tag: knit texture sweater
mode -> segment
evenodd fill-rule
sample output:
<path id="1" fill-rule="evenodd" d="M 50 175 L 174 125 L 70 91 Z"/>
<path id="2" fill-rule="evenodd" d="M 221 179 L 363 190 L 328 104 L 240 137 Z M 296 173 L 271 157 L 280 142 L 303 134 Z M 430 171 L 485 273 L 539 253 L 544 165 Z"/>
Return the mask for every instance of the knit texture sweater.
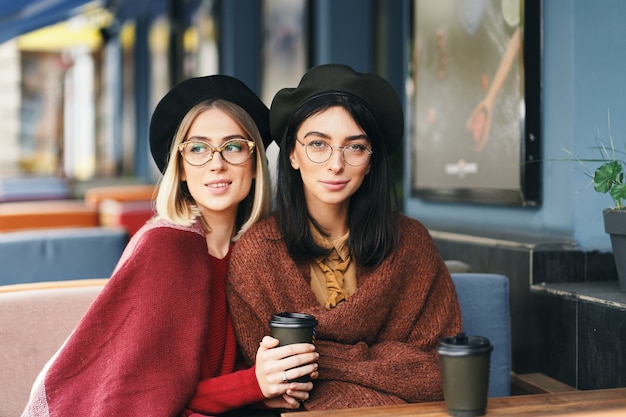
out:
<path id="1" fill-rule="evenodd" d="M 357 291 L 345 301 L 329 312 L 319 304 L 310 288 L 310 264 L 306 261 L 296 263 L 291 259 L 279 233 L 274 216 L 258 223 L 237 242 L 233 250 L 229 272 L 228 301 L 237 337 L 246 360 L 252 364 L 260 337 L 269 333 L 269 320 L 272 314 L 285 311 L 313 314 L 318 320 L 316 343 L 319 354 L 319 379 L 314 382 L 314 388 L 304 405 L 307 410 L 359 407 L 443 400 L 439 363 L 435 348 L 440 338 L 452 336 L 461 331 L 461 315 L 453 282 L 426 228 L 416 220 L 400 215 L 400 239 L 397 248 L 376 268 L 357 267 Z"/>
<path id="2" fill-rule="evenodd" d="M 228 319 L 224 288 L 227 259 L 221 260 L 209 257 L 204 233 L 199 223 L 189 227 L 175 226 L 163 220 L 146 225 L 133 236 L 108 282 L 64 345 L 44 368 L 34 385 L 29 402 L 22 416 L 53 417 L 82 416 L 122 416 L 145 415 L 156 417 L 170 417 L 199 411 L 205 414 L 216 414 L 263 399 L 253 368 L 235 372 L 237 356 L 236 342 L 231 324 Z"/>

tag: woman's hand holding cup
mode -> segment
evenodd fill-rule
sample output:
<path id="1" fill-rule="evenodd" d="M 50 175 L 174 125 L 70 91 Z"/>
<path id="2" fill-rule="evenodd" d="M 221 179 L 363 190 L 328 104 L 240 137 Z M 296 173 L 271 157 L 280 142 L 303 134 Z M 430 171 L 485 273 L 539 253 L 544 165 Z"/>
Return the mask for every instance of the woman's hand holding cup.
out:
<path id="1" fill-rule="evenodd" d="M 256 376 L 263 395 L 269 399 L 265 401 L 266 406 L 273 408 L 283 408 L 296 409 L 300 407 L 300 403 L 309 398 L 309 392 L 313 387 L 312 381 L 298 382 L 293 380 L 310 375 L 310 379 L 316 379 L 318 375 L 317 371 L 319 354 L 315 350 L 315 346 L 311 343 L 296 343 L 283 346 L 279 346 L 279 340 L 266 335 L 261 342 L 256 357 Z"/>

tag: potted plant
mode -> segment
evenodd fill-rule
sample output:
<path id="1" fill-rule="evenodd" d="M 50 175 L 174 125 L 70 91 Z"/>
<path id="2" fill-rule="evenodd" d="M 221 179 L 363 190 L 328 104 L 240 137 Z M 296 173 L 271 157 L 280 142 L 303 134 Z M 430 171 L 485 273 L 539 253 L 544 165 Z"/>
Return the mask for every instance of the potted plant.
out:
<path id="1" fill-rule="evenodd" d="M 594 177 L 594 188 L 597 192 L 604 193 L 609 193 L 613 199 L 615 206 L 611 208 L 607 208 L 603 210 L 603 214 L 605 230 L 610 236 L 621 292 L 626 292 L 626 209 L 622 203 L 626 196 L 626 185 L 624 182 L 624 160 L 613 159 L 604 163 L 595 170 Z"/>
<path id="2" fill-rule="evenodd" d="M 610 236 L 619 282 L 621 292 L 626 292 L 626 208 L 623 203 L 626 199 L 626 185 L 624 175 L 625 162 L 623 158 L 618 157 L 610 131 L 610 113 L 609 116 L 609 139 L 608 144 L 596 138 L 597 146 L 601 154 L 601 159 L 594 160 L 575 158 L 583 167 L 587 168 L 583 162 L 601 162 L 600 166 L 595 169 L 592 177 L 594 190 L 600 193 L 608 193 L 614 201 L 614 207 L 603 209 L 603 214 L 605 230 Z"/>

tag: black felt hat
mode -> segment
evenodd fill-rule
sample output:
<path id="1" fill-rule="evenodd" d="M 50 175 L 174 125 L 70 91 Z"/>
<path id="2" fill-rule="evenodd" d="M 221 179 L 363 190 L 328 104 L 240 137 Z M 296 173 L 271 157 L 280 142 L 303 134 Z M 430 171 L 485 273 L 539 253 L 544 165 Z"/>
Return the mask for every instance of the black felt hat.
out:
<path id="1" fill-rule="evenodd" d="M 275 96 L 271 105 L 270 114 L 270 124 L 272 137 L 279 143 L 287 127 L 289 119 L 294 110 L 311 99 L 323 95 L 335 93 L 341 93 L 358 97 L 368 105 L 379 125 L 388 154 L 393 153 L 402 142 L 404 127 L 404 121 L 402 105 L 393 88 L 387 80 L 373 73 L 360 73 L 355 71 L 347 65 L 327 64 L 312 68 L 304 74 L 297 88 L 283 88 Z"/>
<path id="2" fill-rule="evenodd" d="M 201 102 L 211 99 L 222 99 L 237 104 L 247 112 L 255 122 L 263 140 L 263 144 L 267 147 L 272 141 L 269 128 L 269 110 L 257 95 L 238 79 L 224 75 L 212 75 L 201 77 L 191 78 L 181 82 L 175 86 L 163 97 L 154 110 L 150 123 L 149 138 L 151 152 L 155 162 L 161 172 L 165 171 L 169 152 L 175 134 L 182 120 L 189 110 Z"/>

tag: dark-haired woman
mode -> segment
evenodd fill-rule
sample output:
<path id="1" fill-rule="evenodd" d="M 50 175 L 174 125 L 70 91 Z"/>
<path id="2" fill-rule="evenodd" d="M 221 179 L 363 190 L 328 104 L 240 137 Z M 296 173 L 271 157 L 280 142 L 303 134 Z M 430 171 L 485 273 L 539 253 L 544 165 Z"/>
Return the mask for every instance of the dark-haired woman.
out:
<path id="1" fill-rule="evenodd" d="M 394 210 L 387 154 L 393 152 L 401 144 L 404 124 L 401 104 L 389 83 L 377 75 L 359 73 L 344 65 L 323 65 L 312 69 L 304 75 L 298 87 L 283 89 L 274 98 L 270 112 L 271 135 L 280 141 L 275 215 L 254 225 L 238 242 L 233 252 L 228 284 L 229 304 L 239 342 L 248 362 L 253 361 L 259 337 L 268 333 L 268 318 L 276 312 L 289 311 L 313 314 L 318 321 L 316 341 L 319 358 L 319 377 L 309 399 L 303 403 L 306 409 L 329 409 L 441 400 L 443 391 L 435 346 L 441 337 L 452 336 L 461 330 L 461 317 L 453 282 L 426 228 L 419 222 Z"/>

